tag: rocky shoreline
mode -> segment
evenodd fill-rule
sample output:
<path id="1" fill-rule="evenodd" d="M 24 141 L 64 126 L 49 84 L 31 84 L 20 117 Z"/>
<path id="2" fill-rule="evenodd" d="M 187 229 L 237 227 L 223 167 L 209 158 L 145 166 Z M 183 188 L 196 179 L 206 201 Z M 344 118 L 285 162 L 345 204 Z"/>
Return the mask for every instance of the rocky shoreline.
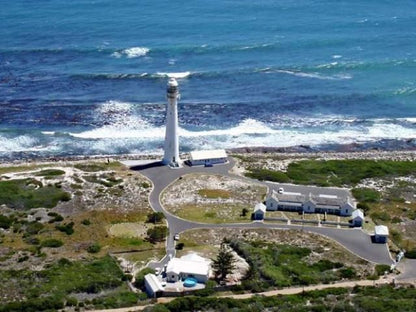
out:
<path id="1" fill-rule="evenodd" d="M 405 141 L 399 141 L 403 144 L 399 144 L 397 140 L 390 140 L 383 143 L 377 141 L 372 144 L 358 144 L 334 145 L 316 148 L 303 145 L 284 148 L 278 147 L 269 147 L 265 146 L 259 147 L 246 147 L 227 149 L 228 154 L 246 154 L 270 156 L 271 155 L 287 159 L 298 158 L 340 159 L 380 159 L 403 160 L 408 160 L 412 161 L 416 160 L 416 140 L 413 139 Z M 59 162 L 94 161 L 99 160 L 103 161 L 126 160 L 153 160 L 161 159 L 163 155 L 153 154 L 132 154 L 88 155 L 60 156 L 42 157 L 24 153 L 20 153 L 12 157 L 0 159 L 0 166 L 20 165 L 25 164 Z M 189 153 L 182 153 L 180 158 L 185 159 L 189 158 Z"/>

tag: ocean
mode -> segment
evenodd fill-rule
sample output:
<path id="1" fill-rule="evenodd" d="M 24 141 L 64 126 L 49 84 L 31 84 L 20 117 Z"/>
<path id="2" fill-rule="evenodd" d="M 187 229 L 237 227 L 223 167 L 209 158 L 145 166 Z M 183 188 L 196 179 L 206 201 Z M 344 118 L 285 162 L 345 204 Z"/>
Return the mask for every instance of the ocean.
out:
<path id="1" fill-rule="evenodd" d="M 288 147 L 301 145 L 316 150 L 348 144 L 358 144 L 393 148 L 416 147 L 416 1 L 358 0 L 291 0 L 223 1 L 107 0 L 0 0 L 0 159 L 86 155 L 131 154 L 161 154 L 163 148 L 167 79 L 171 76 L 178 78 L 181 95 L 179 104 L 180 146 L 182 152 L 198 149 L 233 148 L 248 146 Z"/>

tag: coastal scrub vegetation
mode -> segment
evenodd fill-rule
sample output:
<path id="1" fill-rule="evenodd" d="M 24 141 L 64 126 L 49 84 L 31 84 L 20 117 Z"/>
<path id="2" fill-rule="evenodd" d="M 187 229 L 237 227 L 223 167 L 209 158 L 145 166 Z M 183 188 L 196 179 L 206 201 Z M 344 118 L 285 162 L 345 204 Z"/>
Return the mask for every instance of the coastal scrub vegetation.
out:
<path id="1" fill-rule="evenodd" d="M 117 307 L 135 304 L 139 298 L 139 295 L 129 292 L 127 287 L 124 282 L 125 278 L 123 273 L 119 268 L 115 260 L 109 256 L 98 259 L 87 261 L 73 261 L 63 258 L 50 265 L 42 271 L 18 270 L 0 270 L 0 292 L 3 296 L 0 299 L 0 311 L 40 311 L 56 309 L 60 309 L 64 307 L 64 303 L 71 305 L 91 305 L 96 308 L 105 307 Z M 80 293 L 94 294 L 95 300 L 91 301 L 84 300 L 73 298 Z M 122 298 L 116 300 L 117 296 Z M 5 298 L 9 298 L 5 302 Z"/>
<path id="2" fill-rule="evenodd" d="M 308 257 L 311 253 L 311 249 L 304 247 L 273 243 L 262 241 L 245 241 L 237 239 L 233 239 L 229 241 L 229 246 L 239 255 L 246 260 L 250 267 L 241 285 L 242 289 L 258 292 L 265 290 L 271 287 L 288 287 L 298 285 L 308 285 L 322 283 L 328 283 L 342 279 L 353 279 L 357 277 L 354 268 L 345 266 L 339 262 L 334 262 L 324 259 L 314 262 L 308 261 Z"/>
<path id="3" fill-rule="evenodd" d="M 416 162 L 408 161 L 378 160 L 354 159 L 348 159 L 346 160 L 305 160 L 293 162 L 289 164 L 286 172 L 255 168 L 248 168 L 248 172 L 246 176 L 260 180 L 267 180 L 277 182 L 289 182 L 299 184 L 326 186 L 343 186 L 347 185 L 352 186 L 367 178 L 379 178 L 395 176 L 404 176 L 416 173 Z"/>
<path id="4" fill-rule="evenodd" d="M 167 312 L 198 311 L 231 311 L 252 312 L 269 311 L 290 312 L 294 311 L 298 312 L 315 311 L 342 311 L 353 312 L 357 311 L 368 312 L 372 311 L 383 312 L 401 311 L 406 312 L 414 311 L 416 303 L 416 289 L 412 287 L 395 288 L 389 285 L 378 287 L 355 287 L 351 289 L 343 288 L 333 288 L 311 291 L 293 295 L 284 295 L 267 297 L 265 296 L 257 296 L 246 299 L 239 300 L 231 298 L 201 297 L 192 296 L 188 297 L 178 298 L 166 304 L 160 304 L 146 308 L 144 312 L 156 312 L 160 311 Z"/>
<path id="5" fill-rule="evenodd" d="M 59 201 L 68 201 L 71 199 L 71 195 L 55 185 L 48 185 L 44 186 L 41 182 L 35 179 L 28 178 L 26 179 L 20 179 L 0 181 L 0 205 L 4 204 L 11 208 L 19 209 L 21 210 L 41 207 L 52 208 L 56 206 Z"/>

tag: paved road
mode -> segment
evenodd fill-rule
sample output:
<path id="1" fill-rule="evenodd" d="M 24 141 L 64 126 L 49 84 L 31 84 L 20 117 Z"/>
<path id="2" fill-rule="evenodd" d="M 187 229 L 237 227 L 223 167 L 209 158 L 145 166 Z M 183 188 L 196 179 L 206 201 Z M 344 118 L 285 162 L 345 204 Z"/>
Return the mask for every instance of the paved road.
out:
<path id="1" fill-rule="evenodd" d="M 160 195 L 165 188 L 183 175 L 196 172 L 225 175 L 237 177 L 229 174 L 229 170 L 234 166 L 234 160 L 230 157 L 230 163 L 222 165 L 217 165 L 213 167 L 190 167 L 186 166 L 179 169 L 173 169 L 163 166 L 159 163 L 154 163 L 145 165 L 131 166 L 131 170 L 137 170 L 151 180 L 153 184 L 153 189 L 149 197 L 149 201 L 151 206 L 155 211 L 164 213 L 169 227 L 169 234 L 166 245 L 167 256 L 161 262 L 152 264 L 155 266 L 162 266 L 167 263 L 170 257 L 174 257 L 175 253 L 175 243 L 173 239 L 174 234 L 182 232 L 186 230 L 198 228 L 261 228 L 286 229 L 303 229 L 305 233 L 312 232 L 326 236 L 336 241 L 360 257 L 375 263 L 391 264 L 392 260 L 385 244 L 373 244 L 370 236 L 359 229 L 343 229 L 324 227 L 293 225 L 279 224 L 256 222 L 240 224 L 207 224 L 194 222 L 181 219 L 164 210 L 159 199 Z M 133 165 L 129 162 L 128 165 Z"/>

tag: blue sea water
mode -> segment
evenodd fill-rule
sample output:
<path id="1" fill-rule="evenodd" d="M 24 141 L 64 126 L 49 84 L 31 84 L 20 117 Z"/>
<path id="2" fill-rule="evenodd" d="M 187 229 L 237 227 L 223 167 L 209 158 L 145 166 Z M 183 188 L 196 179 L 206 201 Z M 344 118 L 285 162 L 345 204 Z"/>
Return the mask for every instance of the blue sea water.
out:
<path id="1" fill-rule="evenodd" d="M 377 0 L 291 0 L 223 1 L 109 0 L 0 0 L 0 158 L 133 153 L 160 153 L 163 145 L 166 82 L 168 76 L 178 77 L 181 93 L 179 109 L 181 150 L 251 146 L 283 147 L 305 145 L 317 148 L 333 144 L 365 143 L 391 140 L 416 145 L 416 2 L 412 0 L 397 1 Z"/>

